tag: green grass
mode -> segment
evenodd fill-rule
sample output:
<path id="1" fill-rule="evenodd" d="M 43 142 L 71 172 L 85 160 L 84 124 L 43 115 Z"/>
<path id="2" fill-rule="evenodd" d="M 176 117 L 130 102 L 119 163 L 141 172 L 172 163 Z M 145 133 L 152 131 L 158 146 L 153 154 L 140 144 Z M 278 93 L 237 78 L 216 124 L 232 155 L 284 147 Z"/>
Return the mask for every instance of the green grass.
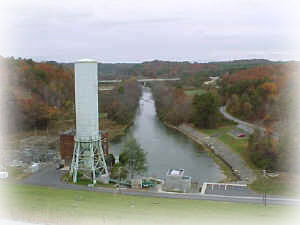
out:
<path id="1" fill-rule="evenodd" d="M 201 95 L 206 93 L 206 90 L 200 89 L 197 89 L 193 90 L 186 90 L 184 91 L 186 95 L 191 96 L 197 95 L 195 94 Z"/>
<path id="2" fill-rule="evenodd" d="M 88 216 L 104 216 L 114 218 L 125 218 L 129 216 L 145 218 L 161 217 L 174 218 L 208 218 L 217 216 L 233 216 L 233 217 L 245 215 L 250 216 L 262 216 L 273 217 L 280 214 L 287 207 L 281 206 L 271 205 L 266 208 L 261 204 L 231 203 L 202 200 L 190 200 L 146 197 L 140 196 L 131 196 L 119 194 L 83 191 L 67 190 L 44 187 L 24 185 L 18 185 L 6 184 L 7 195 L 9 200 L 6 204 L 6 208 L 13 210 L 16 214 L 25 212 L 34 215 L 42 215 L 47 214 L 54 215 L 59 214 L 64 217 L 73 216 L 77 216 L 81 217 Z"/>
<path id="3" fill-rule="evenodd" d="M 107 118 L 107 113 L 99 113 L 99 118 Z"/>
<path id="4" fill-rule="evenodd" d="M 251 188 L 259 193 L 263 193 L 266 192 L 270 194 L 287 193 L 288 191 L 286 185 L 283 185 L 281 179 L 275 178 L 265 178 L 261 177 L 256 180 L 251 184 L 250 185 Z"/>
<path id="5" fill-rule="evenodd" d="M 257 179 L 251 184 L 249 186 L 250 188 L 258 193 L 265 193 L 275 195 L 282 195 L 295 196 L 299 197 L 300 195 L 298 188 L 297 189 L 298 185 L 294 180 L 294 185 L 291 181 L 291 179 L 288 179 L 282 175 L 281 175 L 277 177 L 267 177 L 265 178 L 261 176 Z"/>
<path id="6" fill-rule="evenodd" d="M 247 153 L 248 138 L 239 139 L 235 138 L 228 134 L 228 130 L 229 131 L 235 127 L 233 126 L 226 126 L 215 129 L 201 129 L 201 132 L 205 133 L 208 135 L 217 135 L 216 138 L 223 142 L 223 143 L 227 145 L 235 152 L 240 155 L 242 159 L 246 162 L 247 165 L 251 168 L 259 175 L 257 172 L 260 171 L 251 161 L 248 152 Z M 294 179 L 284 178 L 280 176 L 276 178 L 269 178 L 265 179 L 260 177 L 258 178 L 251 184 L 249 186 L 252 190 L 258 193 L 262 193 L 266 192 L 267 194 L 278 195 L 293 195 L 291 196 L 299 195 L 299 191 L 295 190 L 291 190 L 291 186 L 295 186 L 290 181 Z"/>
<path id="7" fill-rule="evenodd" d="M 82 179 L 78 177 L 77 180 L 77 181 L 76 185 L 87 186 L 90 184 L 92 184 L 92 181 L 89 179 Z M 72 175 L 71 177 L 68 173 L 64 175 L 61 178 L 62 181 L 66 183 L 73 184 L 73 182 Z M 94 186 L 95 187 L 102 187 L 113 188 L 114 186 L 115 185 L 111 183 L 105 184 L 97 182 Z"/>

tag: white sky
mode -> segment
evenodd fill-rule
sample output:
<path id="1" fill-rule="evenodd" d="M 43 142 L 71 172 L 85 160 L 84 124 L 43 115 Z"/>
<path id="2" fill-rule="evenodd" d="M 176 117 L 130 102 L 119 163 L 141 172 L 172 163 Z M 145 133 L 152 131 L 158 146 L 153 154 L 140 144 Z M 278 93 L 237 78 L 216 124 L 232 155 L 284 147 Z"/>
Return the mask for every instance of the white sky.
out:
<path id="1" fill-rule="evenodd" d="M 94 58 L 102 62 L 138 62 L 158 59 L 162 60 L 193 61 L 201 62 L 249 58 L 264 58 L 276 60 L 299 60 L 298 48 L 299 26 L 298 18 L 299 10 L 297 1 L 287 0 L 283 1 L 255 0 L 212 0 L 208 1 L 194 0 L 118 0 L 48 1 L 36 1 L 30 0 L 18 1 L 10 0 L 1 3 L 0 14 L 0 55 L 6 56 L 25 57 L 41 60 L 71 61 L 81 58 Z"/>

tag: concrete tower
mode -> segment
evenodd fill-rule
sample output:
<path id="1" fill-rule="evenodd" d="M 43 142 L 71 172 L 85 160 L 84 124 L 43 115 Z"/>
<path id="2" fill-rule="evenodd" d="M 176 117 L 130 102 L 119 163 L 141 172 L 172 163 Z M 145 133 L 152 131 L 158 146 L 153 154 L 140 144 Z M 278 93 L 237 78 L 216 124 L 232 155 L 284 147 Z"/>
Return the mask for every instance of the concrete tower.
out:
<path id="1" fill-rule="evenodd" d="M 78 171 L 87 178 L 92 178 L 94 185 L 99 178 L 104 181 L 108 181 L 108 172 L 104 157 L 104 154 L 101 145 L 101 140 L 99 131 L 98 108 L 98 74 L 97 61 L 88 59 L 82 59 L 75 62 L 75 94 L 76 116 L 76 131 L 74 149 L 70 173 L 72 174 L 74 183 L 76 183 Z"/>

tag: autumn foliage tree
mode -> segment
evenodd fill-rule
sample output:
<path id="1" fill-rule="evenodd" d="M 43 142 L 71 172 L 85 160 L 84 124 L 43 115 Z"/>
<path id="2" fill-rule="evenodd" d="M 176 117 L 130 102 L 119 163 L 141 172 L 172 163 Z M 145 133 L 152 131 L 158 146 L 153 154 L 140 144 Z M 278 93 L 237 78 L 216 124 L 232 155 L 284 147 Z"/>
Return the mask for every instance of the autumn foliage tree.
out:
<path id="1" fill-rule="evenodd" d="M 191 120 L 191 107 L 192 107 L 190 99 L 185 95 L 183 89 L 165 84 L 158 83 L 152 85 L 152 91 L 155 102 L 156 109 L 158 116 L 161 120 L 169 123 L 176 126 L 182 123 L 187 122 Z"/>
<path id="2" fill-rule="evenodd" d="M 37 63 L 30 59 L 0 58 L 0 65 L 3 70 L 2 76 L 7 80 L 7 85 L 5 88 L 4 93 L 6 101 L 4 106 L 11 119 L 11 123 L 8 127 L 14 130 L 37 128 L 41 129 L 47 127 L 50 121 L 66 115 L 72 113 L 73 109 L 74 93 L 74 84 L 73 71 L 65 68 L 58 64 L 45 62 Z"/>
<path id="3" fill-rule="evenodd" d="M 138 107 L 141 94 L 141 88 L 137 81 L 133 76 L 131 78 L 123 81 L 119 86 L 115 87 L 111 93 L 107 94 L 101 94 L 99 97 L 100 113 L 107 113 L 107 117 L 112 120 L 117 122 L 120 124 L 127 124 L 133 121 L 137 107 Z"/>
<path id="4" fill-rule="evenodd" d="M 244 70 L 242 70 L 232 74 L 228 74 L 224 76 L 220 83 L 221 89 L 220 87 L 219 94 L 223 97 L 223 101 L 227 106 L 227 110 L 235 116 L 246 120 L 255 121 L 275 120 L 279 117 L 274 112 L 278 112 L 278 108 L 281 91 L 285 88 L 290 75 L 296 71 L 296 67 L 292 64 L 287 63 L 285 64 L 276 64 L 260 66 Z"/>

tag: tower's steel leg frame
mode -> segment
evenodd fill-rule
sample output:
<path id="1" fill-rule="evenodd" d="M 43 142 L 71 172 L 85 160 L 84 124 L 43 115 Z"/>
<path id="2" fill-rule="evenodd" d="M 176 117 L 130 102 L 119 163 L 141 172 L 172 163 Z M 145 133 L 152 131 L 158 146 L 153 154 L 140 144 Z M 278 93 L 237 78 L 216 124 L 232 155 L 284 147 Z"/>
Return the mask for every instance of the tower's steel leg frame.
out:
<path id="1" fill-rule="evenodd" d="M 103 150 L 101 146 L 101 139 L 85 141 L 79 140 L 74 137 L 75 142 L 73 155 L 71 167 L 70 172 L 73 178 L 73 183 L 77 182 L 78 171 L 82 171 L 84 173 L 90 174 L 93 184 L 95 184 L 97 177 L 102 176 L 109 176 L 108 171 L 105 160 Z"/>

